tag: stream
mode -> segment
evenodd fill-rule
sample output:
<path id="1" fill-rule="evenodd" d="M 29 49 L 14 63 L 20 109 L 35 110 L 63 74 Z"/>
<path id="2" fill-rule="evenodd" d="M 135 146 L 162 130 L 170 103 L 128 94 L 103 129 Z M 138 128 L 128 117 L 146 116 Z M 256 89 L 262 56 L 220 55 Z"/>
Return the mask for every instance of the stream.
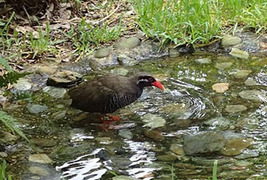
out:
<path id="1" fill-rule="evenodd" d="M 56 180 L 60 179 L 77 180 L 95 180 L 99 179 L 128 180 L 140 179 L 144 180 L 157 179 L 163 180 L 178 179 L 210 179 L 212 175 L 214 161 L 218 159 L 217 179 L 267 179 L 267 105 L 267 61 L 266 57 L 253 56 L 246 60 L 238 59 L 228 55 L 203 52 L 196 52 L 191 55 L 187 55 L 174 58 L 166 58 L 152 59 L 134 66 L 110 68 L 105 70 L 117 73 L 144 71 L 153 74 L 167 89 L 163 92 L 153 87 L 145 89 L 142 96 L 134 103 L 113 113 L 121 118 L 121 122 L 110 125 L 108 131 L 103 130 L 97 116 L 79 111 L 70 107 L 70 101 L 66 94 L 68 89 L 44 86 L 25 100 L 15 101 L 7 107 L 6 112 L 19 119 L 22 128 L 32 144 L 23 141 L 7 146 L 6 151 L 10 157 L 9 161 L 12 166 L 11 173 L 15 179 L 32 180 Z"/>

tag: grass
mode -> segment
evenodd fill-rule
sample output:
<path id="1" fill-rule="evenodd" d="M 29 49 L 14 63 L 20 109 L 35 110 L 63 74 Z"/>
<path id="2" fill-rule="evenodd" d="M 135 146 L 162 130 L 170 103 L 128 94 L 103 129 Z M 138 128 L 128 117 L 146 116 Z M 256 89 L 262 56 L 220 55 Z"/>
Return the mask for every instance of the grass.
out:
<path id="1" fill-rule="evenodd" d="M 160 40 L 161 44 L 164 45 L 172 42 L 175 44 L 180 45 L 186 43 L 202 43 L 206 44 L 215 38 L 220 37 L 229 26 L 240 25 L 245 28 L 254 28 L 256 32 L 267 31 L 267 10 L 267 3 L 263 0 L 217 0 L 202 0 L 198 1 L 184 0 L 179 1 L 175 0 L 138 0 L 133 2 L 134 8 L 138 16 L 136 20 L 142 31 L 146 33 L 147 36 Z"/>
<path id="2" fill-rule="evenodd" d="M 1 165 L 0 166 L 0 180 L 12 180 L 12 177 L 10 175 L 6 175 L 6 170 L 7 164 L 5 160 L 3 160 Z"/>

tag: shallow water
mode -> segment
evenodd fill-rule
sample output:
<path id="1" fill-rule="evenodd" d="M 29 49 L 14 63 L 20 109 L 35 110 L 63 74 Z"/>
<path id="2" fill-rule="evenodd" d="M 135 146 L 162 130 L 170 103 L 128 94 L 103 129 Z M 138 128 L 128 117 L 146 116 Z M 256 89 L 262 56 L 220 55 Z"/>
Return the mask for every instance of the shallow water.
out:
<path id="1" fill-rule="evenodd" d="M 27 156 L 35 151 L 26 144 L 16 147 L 9 147 L 17 158 L 13 170 L 21 179 L 69 179 L 74 180 L 91 179 L 111 179 L 116 176 L 124 175 L 146 180 L 153 179 L 209 179 L 212 175 L 213 160 L 218 160 L 218 178 L 223 179 L 263 179 L 267 178 L 266 167 L 267 141 L 267 110 L 266 106 L 267 98 L 267 59 L 253 57 L 248 60 L 235 59 L 230 56 L 199 52 L 192 55 L 175 58 L 155 59 L 133 67 L 125 67 L 130 71 L 140 70 L 150 72 L 164 84 L 166 91 L 162 93 L 159 89 L 147 88 L 141 98 L 133 104 L 116 112 L 122 119 L 121 124 L 115 124 L 107 133 L 100 128 L 96 117 L 78 118 L 82 113 L 68 107 L 68 101 L 64 98 L 53 99 L 47 94 L 41 91 L 34 94 L 31 102 L 48 106 L 49 110 L 35 115 L 29 113 L 25 107 L 27 103 L 20 105 L 15 108 L 11 106 L 9 111 L 16 117 L 20 117 L 24 125 L 24 130 L 29 138 L 42 138 L 56 141 L 56 145 L 41 147 L 37 145 L 39 151 L 46 154 L 53 160 L 53 164 L 41 164 L 27 161 Z M 243 140 L 252 139 L 251 145 L 242 149 L 237 155 L 226 155 L 220 151 L 207 150 L 208 152 L 192 154 L 183 151 L 185 144 L 184 136 L 197 134 L 210 131 L 220 133 L 226 140 L 228 136 L 234 137 L 239 136 Z M 222 93 L 215 92 L 211 86 L 216 83 L 229 83 L 229 89 Z M 241 97 L 240 93 L 246 90 L 257 90 L 256 99 L 248 99 Z M 151 130 L 151 125 L 146 120 L 154 115 L 161 123 L 160 127 Z M 232 108 L 227 109 L 227 105 L 244 105 L 246 110 L 231 112 Z M 215 121 L 211 124 L 207 123 L 210 119 L 226 117 L 228 124 L 215 124 L 221 122 Z M 41 174 L 28 170 L 32 167 L 39 167 L 46 170 L 48 174 Z M 248 75 L 237 75 L 238 70 L 252 70 Z M 177 149 L 178 153 L 170 149 L 171 145 L 177 145 L 181 147 Z M 93 119 L 93 124 L 87 119 Z"/>

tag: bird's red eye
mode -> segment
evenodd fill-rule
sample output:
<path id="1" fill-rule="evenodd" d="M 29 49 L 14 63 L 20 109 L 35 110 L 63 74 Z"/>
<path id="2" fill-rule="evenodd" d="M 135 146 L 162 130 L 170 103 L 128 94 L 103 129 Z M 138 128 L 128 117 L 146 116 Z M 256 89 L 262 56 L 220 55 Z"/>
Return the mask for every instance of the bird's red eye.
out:
<path id="1" fill-rule="evenodd" d="M 149 82 L 154 82 L 154 78 L 150 77 L 149 80 Z"/>

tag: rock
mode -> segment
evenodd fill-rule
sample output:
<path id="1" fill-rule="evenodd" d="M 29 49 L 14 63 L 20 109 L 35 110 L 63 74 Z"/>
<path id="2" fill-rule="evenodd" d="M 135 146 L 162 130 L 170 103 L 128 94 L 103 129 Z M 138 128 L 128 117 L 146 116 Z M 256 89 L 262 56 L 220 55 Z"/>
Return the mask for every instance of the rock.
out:
<path id="1" fill-rule="evenodd" d="M 172 119 L 188 119 L 191 115 L 192 113 L 190 108 L 190 104 L 178 103 L 168 103 L 159 109 L 159 112 L 162 113 L 166 114 Z"/>
<path id="2" fill-rule="evenodd" d="M 263 50 L 267 49 L 267 37 L 262 37 L 261 39 L 260 37 L 259 43 L 260 49 L 265 49 Z"/>
<path id="3" fill-rule="evenodd" d="M 251 162 L 243 160 L 238 160 L 240 161 L 236 161 L 235 164 L 236 166 L 247 167 L 253 165 L 253 162 Z"/>
<path id="4" fill-rule="evenodd" d="M 235 138 L 230 138 L 232 139 L 227 140 L 224 147 L 220 150 L 220 153 L 224 155 L 230 156 L 234 156 L 243 153 L 241 152 L 252 144 L 252 139 Z"/>
<path id="5" fill-rule="evenodd" d="M 34 162 L 45 164 L 49 164 L 53 162 L 52 161 L 46 154 L 31 154 L 33 155 L 29 155 L 29 161 Z"/>
<path id="6" fill-rule="evenodd" d="M 202 132 L 197 134 L 189 135 L 185 135 L 183 139 L 184 145 L 184 150 L 186 155 L 190 155 L 202 153 L 211 153 L 220 151 L 224 146 L 225 142 L 223 141 L 225 140 L 223 135 L 221 132 L 217 132 L 205 131 L 207 132 Z"/>
<path id="7" fill-rule="evenodd" d="M 121 40 L 121 41 L 114 44 L 114 48 L 119 49 L 130 49 L 135 48 L 135 47 L 140 45 L 141 42 L 139 38 L 135 37 L 129 37 L 131 38 Z"/>
<path id="8" fill-rule="evenodd" d="M 227 105 L 225 109 L 226 112 L 233 113 L 245 111 L 247 110 L 247 107 L 243 105 Z"/>
<path id="9" fill-rule="evenodd" d="M 241 91 L 239 94 L 240 97 L 244 99 L 249 100 L 260 102 L 265 102 L 267 101 L 267 97 L 264 93 L 259 90 L 243 90 L 245 91 Z"/>
<path id="10" fill-rule="evenodd" d="M 38 146 L 43 147 L 52 147 L 57 145 L 57 141 L 55 139 L 39 138 L 33 138 L 32 140 L 31 138 L 31 143 L 32 143 Z"/>
<path id="11" fill-rule="evenodd" d="M 61 110 L 63 111 L 58 111 L 52 114 L 53 119 L 57 120 L 64 119 L 66 116 L 67 111 L 65 110 Z"/>
<path id="12" fill-rule="evenodd" d="M 145 130 L 144 132 L 145 136 L 155 140 L 157 141 L 161 141 L 165 139 L 161 132 L 160 131 L 152 130 Z"/>
<path id="13" fill-rule="evenodd" d="M 182 155 L 182 157 L 185 153 L 184 152 L 183 145 L 179 144 L 171 144 L 170 148 L 170 152 L 171 151 L 178 155 Z"/>
<path id="14" fill-rule="evenodd" d="M 47 86 L 43 88 L 43 91 L 50 95 L 52 97 L 57 99 L 60 98 L 64 97 L 67 91 L 66 89 L 62 88 L 53 87 L 49 86 Z"/>
<path id="15" fill-rule="evenodd" d="M 231 62 L 219 62 L 221 63 L 216 63 L 215 66 L 217 69 L 226 69 L 231 67 L 233 63 Z"/>
<path id="16" fill-rule="evenodd" d="M 28 104 L 26 107 L 29 112 L 33 114 L 37 114 L 45 111 L 49 108 L 48 107 L 44 105 L 34 104 Z"/>
<path id="17" fill-rule="evenodd" d="M 212 62 L 211 59 L 207 58 L 199 58 L 201 59 L 197 59 L 194 61 L 200 64 L 210 64 Z"/>
<path id="18" fill-rule="evenodd" d="M 120 176 L 116 176 L 111 179 L 113 180 L 139 180 L 135 178 L 129 176 L 119 175 Z"/>
<path id="19" fill-rule="evenodd" d="M 248 59 L 249 57 L 249 53 L 245 51 L 239 50 L 241 49 L 234 48 L 233 47 L 231 51 L 232 52 L 228 53 L 234 57 L 236 57 L 242 59 Z"/>
<path id="20" fill-rule="evenodd" d="M 114 68 L 116 69 L 112 69 L 111 72 L 112 73 L 114 73 L 119 75 L 126 76 L 129 72 L 127 69 L 123 68 Z"/>
<path id="21" fill-rule="evenodd" d="M 174 48 L 170 48 L 168 49 L 169 57 L 174 58 L 172 57 L 177 57 L 181 55 L 181 53 Z"/>
<path id="22" fill-rule="evenodd" d="M 46 74 L 51 75 L 55 73 L 56 71 L 56 69 L 54 69 L 48 66 L 43 66 L 39 68 L 36 70 L 37 73 L 42 74 Z"/>
<path id="23" fill-rule="evenodd" d="M 133 133 L 128 129 L 120 129 L 119 132 L 119 136 L 120 136 L 126 139 L 132 139 L 133 137 Z"/>
<path id="24" fill-rule="evenodd" d="M 66 70 L 62 70 L 50 76 L 49 77 L 47 81 L 47 85 L 49 86 L 64 87 L 70 87 L 82 81 L 82 75 L 78 73 L 71 71 Z"/>
<path id="25" fill-rule="evenodd" d="M 96 137 L 95 139 L 99 144 L 103 144 L 107 145 L 108 144 L 112 144 L 113 142 L 111 138 L 109 137 Z"/>
<path id="26" fill-rule="evenodd" d="M 91 59 L 90 64 L 92 68 L 92 69 L 97 70 L 101 70 L 101 68 L 106 67 L 111 67 L 119 65 L 119 63 L 118 58 L 116 54 L 112 54 L 108 56 L 109 57 L 99 58 Z"/>
<path id="27" fill-rule="evenodd" d="M 252 71 L 253 70 L 241 70 L 237 71 L 235 74 L 234 72 L 234 77 L 239 79 L 240 78 L 244 78 L 248 76 Z"/>
<path id="28" fill-rule="evenodd" d="M 37 166 L 31 166 L 29 169 L 30 173 L 35 174 L 41 176 L 49 176 L 50 174 L 45 168 Z"/>
<path id="29" fill-rule="evenodd" d="M 221 117 L 215 117 L 217 118 L 213 118 L 203 123 L 206 125 L 210 126 L 210 129 L 215 129 L 224 130 L 228 128 L 230 124 L 230 122 L 227 118 Z"/>
<path id="30" fill-rule="evenodd" d="M 0 152 L 0 158 L 4 158 L 8 157 L 8 154 L 5 152 Z"/>
<path id="31" fill-rule="evenodd" d="M 212 85 L 212 89 L 218 93 L 222 93 L 229 89 L 229 83 L 217 83 Z"/>
<path id="32" fill-rule="evenodd" d="M 112 49 L 108 48 L 104 47 L 106 48 L 101 48 L 95 51 L 94 53 L 94 57 L 97 58 L 101 58 L 109 56 L 111 52 L 111 50 Z"/>
<path id="33" fill-rule="evenodd" d="M 254 78 L 249 78 L 245 81 L 245 85 L 247 86 L 251 86 L 260 85 L 257 83 L 258 82 L 253 79 Z"/>
<path id="34" fill-rule="evenodd" d="M 19 138 L 19 137 L 8 132 L 2 131 L 1 133 L 0 142 L 5 143 L 18 140 Z"/>
<path id="35" fill-rule="evenodd" d="M 160 116 L 159 115 L 149 114 L 151 113 L 147 114 L 142 117 L 142 121 L 145 123 L 144 127 L 151 127 L 149 128 L 154 129 L 160 127 L 164 127 L 166 123 L 166 120 Z"/>
<path id="36" fill-rule="evenodd" d="M 118 57 L 118 61 L 121 65 L 126 66 L 133 66 L 138 64 L 139 62 L 135 59 L 128 56 L 124 54 L 120 54 Z"/>
<path id="37" fill-rule="evenodd" d="M 255 150 L 254 150 L 247 149 L 243 150 L 242 154 L 235 156 L 236 159 L 241 159 L 254 158 L 259 156 L 259 152 Z"/>
<path id="38" fill-rule="evenodd" d="M 172 162 L 176 160 L 177 158 L 177 157 L 171 154 L 167 154 L 163 155 L 159 155 L 158 154 L 157 159 L 164 162 Z"/>
<path id="39" fill-rule="evenodd" d="M 221 43 L 223 47 L 224 46 L 231 46 L 236 45 L 242 42 L 241 38 L 237 37 L 238 36 L 225 35 L 222 39 Z"/>
<path id="40" fill-rule="evenodd" d="M 13 85 L 15 89 L 15 91 L 26 91 L 30 90 L 32 86 L 30 82 L 27 80 L 29 79 L 21 78 Z"/>

